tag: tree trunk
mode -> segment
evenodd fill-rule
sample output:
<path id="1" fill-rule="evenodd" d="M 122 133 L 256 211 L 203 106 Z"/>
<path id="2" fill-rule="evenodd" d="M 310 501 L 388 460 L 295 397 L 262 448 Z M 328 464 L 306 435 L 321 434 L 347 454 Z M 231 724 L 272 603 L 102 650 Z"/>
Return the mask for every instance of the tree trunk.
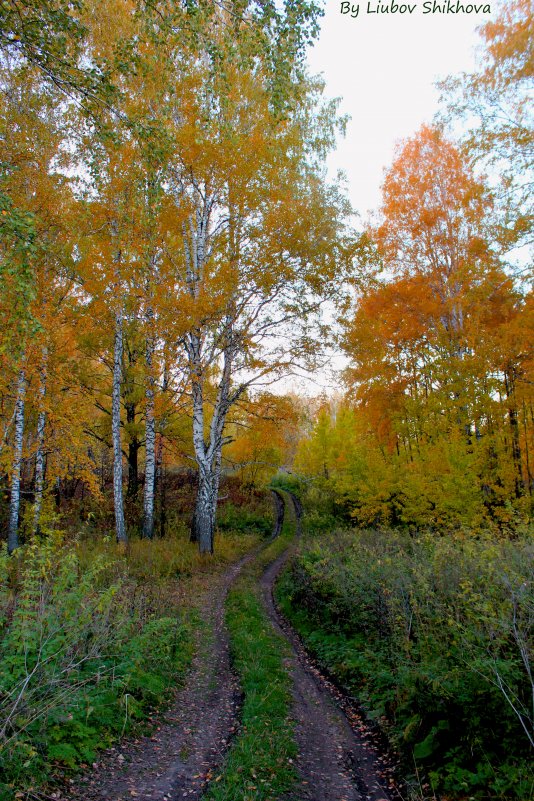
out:
<path id="1" fill-rule="evenodd" d="M 139 483 L 138 476 L 138 455 L 141 445 L 136 435 L 133 434 L 128 445 L 128 473 L 127 496 L 133 498 L 137 496 Z M 126 420 L 128 424 L 135 424 L 135 419 L 136 409 L 135 404 L 131 403 L 125 404 L 126 414 Z"/>
<path id="2" fill-rule="evenodd" d="M 118 543 L 127 543 L 127 536 L 124 515 L 123 492 L 123 475 L 121 433 L 121 390 L 123 346 L 123 327 L 122 312 L 117 310 L 115 320 L 114 355 L 112 397 L 112 429 L 113 451 L 113 479 L 116 538 Z"/>
<path id="3" fill-rule="evenodd" d="M 196 536 L 201 554 L 213 554 L 216 504 L 213 497 L 213 477 L 210 471 L 201 468 L 199 472 L 199 484 L 196 502 L 194 518 L 194 523 Z"/>
<path id="4" fill-rule="evenodd" d="M 515 480 L 515 489 L 516 497 L 521 497 L 524 493 L 524 485 L 522 469 L 522 460 L 520 440 L 519 422 L 515 396 L 515 377 L 513 368 L 511 368 L 509 373 L 505 374 L 505 386 L 507 395 L 509 424 L 511 433 L 511 443 L 512 457 L 516 475 Z"/>
<path id="5" fill-rule="evenodd" d="M 8 532 L 8 550 L 10 554 L 19 546 L 18 535 L 18 525 L 20 505 L 20 483 L 23 445 L 25 401 L 27 384 L 24 367 L 19 371 L 15 409 L 15 432 L 13 460 L 11 474 L 11 487 Z"/>
<path id="6" fill-rule="evenodd" d="M 143 536 L 152 539 L 154 534 L 154 499 L 155 477 L 155 425 L 154 406 L 155 382 L 153 370 L 154 340 L 151 334 L 147 338 L 146 351 L 147 381 L 145 393 L 146 402 L 145 421 L 145 445 L 146 449 L 145 470 L 144 501 Z M 149 316 L 152 316 L 150 311 Z"/>
<path id="7" fill-rule="evenodd" d="M 46 411 L 44 406 L 47 386 L 47 372 L 48 350 L 44 347 L 42 353 L 42 359 L 40 371 L 40 380 L 38 394 L 40 406 L 37 423 L 37 447 L 35 463 L 34 501 L 33 530 L 35 534 L 39 533 L 44 484 L 45 461 L 44 456 L 45 427 L 46 423 Z"/>
<path id="8" fill-rule="evenodd" d="M 159 488 L 159 535 L 161 539 L 165 536 L 166 524 L 166 498 L 165 475 L 164 461 L 163 444 L 163 435 L 160 433 L 158 440 L 156 463 L 157 467 L 157 481 L 156 483 Z"/>

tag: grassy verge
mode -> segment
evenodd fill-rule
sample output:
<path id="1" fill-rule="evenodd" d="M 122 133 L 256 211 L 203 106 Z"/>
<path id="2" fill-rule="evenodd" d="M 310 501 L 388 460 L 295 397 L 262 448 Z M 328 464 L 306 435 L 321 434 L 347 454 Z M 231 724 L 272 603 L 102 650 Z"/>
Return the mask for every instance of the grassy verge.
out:
<path id="1" fill-rule="evenodd" d="M 258 542 L 256 538 L 231 533 L 218 538 L 218 555 L 212 560 L 203 559 L 185 537 L 172 537 L 151 542 L 133 540 L 126 555 L 112 542 L 75 542 L 55 533 L 20 549 L 13 558 L 0 551 L 0 801 L 9 801 L 18 792 L 31 792 L 46 782 L 91 763 L 99 751 L 123 735 L 143 729 L 157 708 L 164 706 L 187 674 L 202 621 L 194 608 L 213 577 Z"/>
<path id="2" fill-rule="evenodd" d="M 262 605 L 258 580 L 266 566 L 278 557 L 289 544 L 291 536 L 287 531 L 265 548 L 251 565 L 247 566 L 229 594 L 226 607 L 226 616 L 235 668 L 239 674 L 244 695 L 241 729 L 228 754 L 221 773 L 211 784 L 205 796 L 207 801 L 275 801 L 292 789 L 296 776 L 293 764 L 296 753 L 293 725 L 290 719 L 291 695 L 291 680 L 284 666 L 284 659 L 288 654 L 288 645 L 273 630 Z"/>

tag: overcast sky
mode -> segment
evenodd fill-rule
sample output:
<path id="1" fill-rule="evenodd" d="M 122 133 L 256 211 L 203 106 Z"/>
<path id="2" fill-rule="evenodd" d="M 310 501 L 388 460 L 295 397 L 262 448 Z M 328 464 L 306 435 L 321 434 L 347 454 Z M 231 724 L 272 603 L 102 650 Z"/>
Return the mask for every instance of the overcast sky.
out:
<path id="1" fill-rule="evenodd" d="M 395 141 L 414 133 L 423 122 L 430 122 L 438 106 L 438 90 L 433 86 L 436 80 L 449 74 L 471 69 L 474 65 L 474 49 L 480 40 L 475 28 L 490 18 L 488 14 L 423 14 L 423 0 L 409 0 L 417 7 L 412 14 L 367 14 L 367 0 L 350 4 L 361 8 L 356 19 L 340 13 L 341 3 L 337 0 L 326 0 L 326 12 L 320 38 L 308 57 L 312 72 L 323 72 L 327 81 L 327 92 L 330 97 L 342 97 L 341 110 L 351 116 L 346 139 L 340 142 L 337 152 L 329 159 L 332 170 L 342 168 L 347 174 L 352 202 L 357 210 L 363 214 L 379 204 L 383 168 L 392 163 Z M 371 0 L 370 7 L 377 8 L 377 0 Z M 382 5 L 387 5 L 389 0 L 382 0 Z"/>

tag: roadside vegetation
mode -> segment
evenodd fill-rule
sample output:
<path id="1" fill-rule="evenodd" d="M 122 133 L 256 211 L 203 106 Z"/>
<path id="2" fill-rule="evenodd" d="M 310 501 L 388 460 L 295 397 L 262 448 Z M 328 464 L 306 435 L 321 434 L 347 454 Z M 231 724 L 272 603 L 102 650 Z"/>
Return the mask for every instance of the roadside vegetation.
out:
<path id="1" fill-rule="evenodd" d="M 217 555 L 210 559 L 201 556 L 184 522 L 176 521 L 175 530 L 164 539 L 149 540 L 132 538 L 126 551 L 112 539 L 85 528 L 76 538 L 59 529 L 59 522 L 53 515 L 45 524 L 41 535 L 9 557 L 5 545 L 0 554 L 0 727 L 2 742 L 0 757 L 0 800 L 7 801 L 21 792 L 36 792 L 43 783 L 87 767 L 97 758 L 97 752 L 124 735 L 144 731 L 184 681 L 203 624 L 196 609 L 214 576 L 258 543 L 259 534 L 228 529 L 216 533 Z M 255 518 L 263 531 L 273 523 L 269 496 L 243 506 L 244 518 Z"/>
<path id="2" fill-rule="evenodd" d="M 533 797 L 532 742 L 533 731 L 531 639 L 534 616 L 533 576 L 534 552 L 532 539 L 525 535 L 511 541 L 492 537 L 384 530 L 348 530 L 307 536 L 276 590 L 282 609 L 318 661 L 346 691 L 360 700 L 368 716 L 385 729 L 403 760 L 403 768 L 416 798 L 529 799 Z"/>

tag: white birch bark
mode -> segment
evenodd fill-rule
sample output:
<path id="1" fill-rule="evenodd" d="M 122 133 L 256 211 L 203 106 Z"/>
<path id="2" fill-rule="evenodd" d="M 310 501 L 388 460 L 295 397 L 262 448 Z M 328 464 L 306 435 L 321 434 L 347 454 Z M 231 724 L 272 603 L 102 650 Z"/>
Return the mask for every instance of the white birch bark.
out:
<path id="1" fill-rule="evenodd" d="M 207 439 L 205 435 L 204 362 L 206 355 L 203 351 L 204 343 L 199 329 L 194 329 L 185 337 L 185 347 L 188 355 L 193 401 L 193 441 L 198 470 L 199 484 L 192 526 L 192 539 L 198 542 L 200 553 L 213 553 L 214 536 L 219 485 L 220 481 L 224 427 L 228 410 L 231 405 L 229 401 L 233 360 L 235 349 L 232 333 L 232 320 L 230 316 L 226 320 L 226 346 L 222 349 L 223 367 Z M 202 281 L 206 261 L 209 255 L 210 217 L 213 200 L 207 190 L 198 204 L 195 215 L 190 217 L 188 226 L 182 225 L 186 267 L 186 281 L 191 296 L 196 299 Z"/>
<path id="2" fill-rule="evenodd" d="M 113 259 L 115 267 L 115 295 L 116 299 L 113 356 L 112 396 L 112 433 L 113 455 L 113 487 L 116 539 L 118 543 L 127 543 L 128 539 L 124 516 L 123 483 L 122 443 L 121 428 L 121 393 L 123 373 L 123 352 L 124 348 L 122 291 L 120 266 L 122 255 L 118 242 L 118 222 L 114 219 L 111 224 L 111 234 L 117 244 Z"/>
<path id="3" fill-rule="evenodd" d="M 12 553 L 19 545 L 18 534 L 18 526 L 20 506 L 20 485 L 23 445 L 25 404 L 27 384 L 25 371 L 22 367 L 18 376 L 15 406 L 15 423 L 13 460 L 11 472 L 10 500 L 8 530 L 8 552 Z"/>
<path id="4" fill-rule="evenodd" d="M 45 466 L 44 449 L 46 418 L 45 401 L 47 386 L 47 373 L 48 349 L 44 346 L 42 352 L 42 359 L 40 369 L 40 377 L 38 393 L 39 407 L 36 436 L 37 440 L 37 447 L 35 461 L 35 482 L 34 495 L 33 528 L 34 533 L 38 533 L 39 529 L 44 487 L 44 474 Z"/>
<path id="5" fill-rule="evenodd" d="M 123 490 L 123 473 L 121 431 L 121 391 L 123 347 L 123 325 L 122 310 L 117 310 L 115 317 L 114 352 L 112 393 L 112 430 L 113 452 L 113 481 L 116 534 L 117 542 L 127 543 L 127 536 L 124 515 Z"/>
<path id="6" fill-rule="evenodd" d="M 190 357 L 192 361 L 193 387 L 193 438 L 196 458 L 199 468 L 199 485 L 193 523 L 195 539 L 198 541 L 200 553 L 213 553 L 214 537 L 224 438 L 224 427 L 230 403 L 230 391 L 233 356 L 233 346 L 230 340 L 224 355 L 224 366 L 215 403 L 207 443 L 204 437 L 204 406 L 201 380 L 196 378 L 201 372 L 201 365 L 197 339 L 194 335 L 190 337 Z"/>
<path id="7" fill-rule="evenodd" d="M 147 311 L 147 324 L 148 330 L 146 342 L 146 358 L 147 380 L 145 392 L 145 446 L 146 450 L 145 467 L 143 536 L 152 539 L 154 534 L 154 501 L 155 479 L 155 441 L 156 437 L 154 409 L 155 383 L 153 362 L 155 346 L 152 329 L 153 315 L 152 307 L 150 305 Z"/>

